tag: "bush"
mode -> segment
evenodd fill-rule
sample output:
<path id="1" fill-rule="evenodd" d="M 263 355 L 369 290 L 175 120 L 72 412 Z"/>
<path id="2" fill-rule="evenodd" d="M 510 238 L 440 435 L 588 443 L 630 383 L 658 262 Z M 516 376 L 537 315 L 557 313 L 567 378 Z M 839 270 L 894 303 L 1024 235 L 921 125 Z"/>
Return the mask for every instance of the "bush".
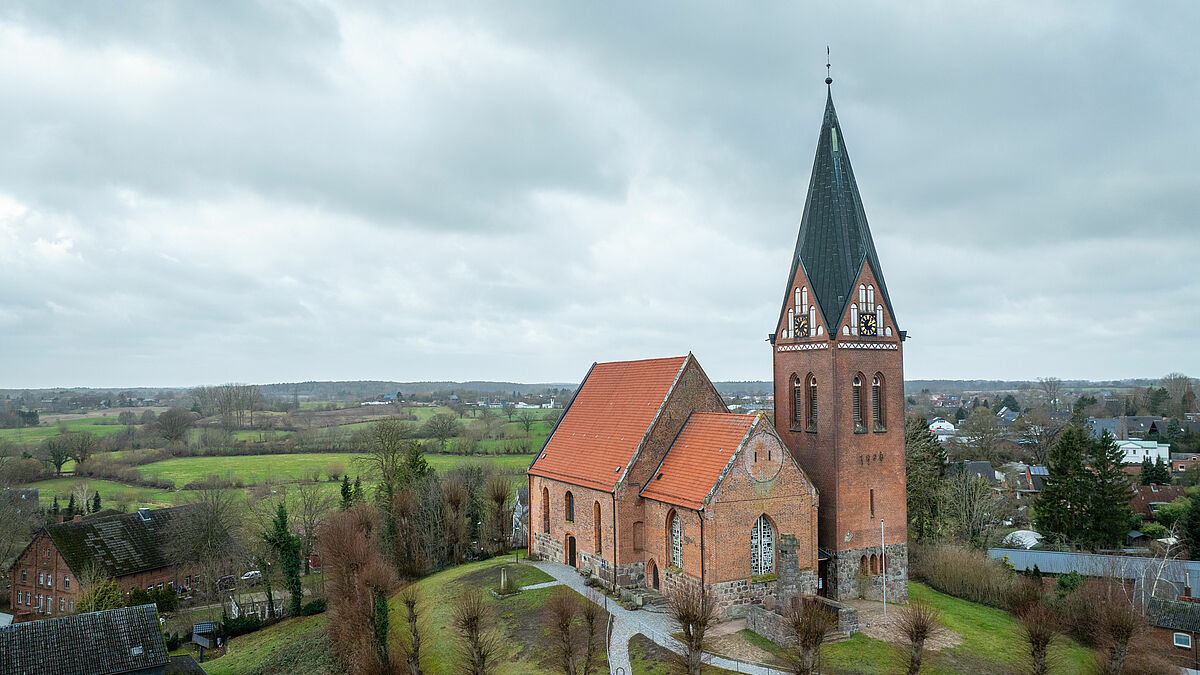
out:
<path id="1" fill-rule="evenodd" d="M 1056 585 L 1056 593 L 1059 598 L 1063 598 L 1072 593 L 1082 586 L 1085 578 L 1076 571 L 1072 571 L 1058 577 Z"/>
<path id="2" fill-rule="evenodd" d="M 303 605 L 301 609 L 301 616 L 309 616 L 325 612 L 327 603 L 325 598 L 317 598 Z"/>
<path id="3" fill-rule="evenodd" d="M 915 546 L 910 547 L 910 572 L 911 576 L 944 593 L 970 601 L 1009 610 L 1017 596 L 1014 592 L 1016 575 L 998 561 L 988 558 L 984 553 L 945 546 Z"/>
<path id="4" fill-rule="evenodd" d="M 1140 531 L 1152 539 L 1157 539 L 1166 537 L 1169 532 L 1165 526 L 1157 522 L 1147 522 L 1142 526 Z"/>
<path id="5" fill-rule="evenodd" d="M 164 635 L 164 641 L 167 651 L 173 651 L 180 648 L 183 642 L 182 636 L 177 633 L 168 633 Z"/>
<path id="6" fill-rule="evenodd" d="M 249 616 L 244 616 L 236 618 L 225 618 L 222 625 L 224 636 L 228 638 L 236 637 L 242 635 L 258 630 L 262 627 L 262 621 L 255 617 Z"/>
<path id="7" fill-rule="evenodd" d="M 179 602 L 178 594 L 172 588 L 157 589 L 149 594 L 160 613 L 177 611 Z"/>

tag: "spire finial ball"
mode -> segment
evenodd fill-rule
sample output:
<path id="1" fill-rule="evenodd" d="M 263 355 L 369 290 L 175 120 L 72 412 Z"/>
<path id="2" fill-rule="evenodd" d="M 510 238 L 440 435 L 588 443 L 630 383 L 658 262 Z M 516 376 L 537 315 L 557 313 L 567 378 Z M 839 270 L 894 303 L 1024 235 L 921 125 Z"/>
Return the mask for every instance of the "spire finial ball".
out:
<path id="1" fill-rule="evenodd" d="M 827 77 L 825 80 L 825 83 L 830 86 L 833 80 L 831 77 Z"/>

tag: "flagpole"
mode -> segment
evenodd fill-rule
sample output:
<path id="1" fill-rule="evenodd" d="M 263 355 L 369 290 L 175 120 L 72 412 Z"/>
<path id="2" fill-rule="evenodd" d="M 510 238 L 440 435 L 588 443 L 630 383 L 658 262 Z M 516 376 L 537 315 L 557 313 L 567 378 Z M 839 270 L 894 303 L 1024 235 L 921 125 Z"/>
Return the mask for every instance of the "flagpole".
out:
<path id="1" fill-rule="evenodd" d="M 886 625 L 886 610 L 887 597 L 886 588 L 886 552 L 884 542 L 884 523 L 882 517 L 880 521 L 881 529 L 881 560 L 882 582 L 883 592 L 882 590 L 883 606 L 883 621 Z"/>

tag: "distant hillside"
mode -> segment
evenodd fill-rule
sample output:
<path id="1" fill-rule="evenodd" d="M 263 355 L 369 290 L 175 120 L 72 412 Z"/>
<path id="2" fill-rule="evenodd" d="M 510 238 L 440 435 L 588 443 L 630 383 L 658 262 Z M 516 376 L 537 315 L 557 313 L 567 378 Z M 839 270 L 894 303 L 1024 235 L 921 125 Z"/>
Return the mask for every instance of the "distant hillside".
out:
<path id="1" fill-rule="evenodd" d="M 347 381 L 317 382 L 312 381 L 296 383 L 280 383 L 261 385 L 263 395 L 270 397 L 297 396 L 320 400 L 354 400 L 372 397 L 380 394 L 401 392 L 407 396 L 429 394 L 436 392 L 470 391 L 489 393 L 508 393 L 515 392 L 519 395 L 543 393 L 548 390 L 564 389 L 573 390 L 578 383 L 528 383 L 469 381 L 462 382 L 446 381 L 399 382 L 393 381 Z"/>
<path id="2" fill-rule="evenodd" d="M 906 380 L 905 385 L 906 394 L 917 393 L 925 389 L 939 393 L 1006 391 L 1015 391 L 1023 387 L 1036 389 L 1040 384 L 1035 380 L 1004 381 L 1000 380 Z M 1118 390 L 1155 385 L 1159 382 L 1158 378 L 1140 378 L 1133 379 L 1102 381 L 1074 380 L 1062 380 L 1063 390 L 1109 388 Z"/>

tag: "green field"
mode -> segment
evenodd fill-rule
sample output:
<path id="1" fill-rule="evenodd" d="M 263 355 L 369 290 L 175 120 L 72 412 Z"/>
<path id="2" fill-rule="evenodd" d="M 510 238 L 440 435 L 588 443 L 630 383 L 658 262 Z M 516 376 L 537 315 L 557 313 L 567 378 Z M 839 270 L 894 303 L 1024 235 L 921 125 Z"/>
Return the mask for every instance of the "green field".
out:
<path id="1" fill-rule="evenodd" d="M 39 503 L 44 508 L 51 508 L 55 496 L 59 497 L 61 507 L 67 507 L 72 489 L 79 483 L 86 481 L 90 490 L 101 493 L 102 507 L 111 507 L 122 501 L 128 502 L 132 510 L 141 507 L 158 507 L 178 505 L 188 501 L 189 494 L 185 492 L 165 491 L 149 488 L 132 486 L 110 481 L 85 478 L 66 477 L 27 484 L 23 487 L 35 487 L 39 489 Z"/>
<path id="2" fill-rule="evenodd" d="M 0 429 L 0 441 L 9 441 L 19 444 L 37 444 L 59 434 L 59 423 L 49 424 L 44 422 L 41 426 L 9 429 Z M 116 423 L 116 416 L 110 417 L 96 417 L 70 420 L 60 423 L 66 426 L 69 431 L 89 431 L 96 435 L 101 437 L 122 432 L 127 427 Z"/>
<path id="3" fill-rule="evenodd" d="M 245 483 L 271 482 L 286 482 L 305 479 L 314 471 L 319 471 L 323 478 L 330 463 L 339 463 L 352 475 L 361 475 L 366 479 L 371 478 L 360 461 L 363 456 L 346 453 L 299 453 L 226 457 L 213 456 L 176 458 L 141 466 L 137 469 L 142 476 L 168 479 L 174 481 L 177 487 L 215 475 L 221 478 L 241 478 Z M 426 455 L 426 461 L 437 471 L 444 472 L 458 466 L 486 465 L 510 472 L 524 472 L 532 461 L 533 455 L 471 456 L 445 455 Z"/>
<path id="4" fill-rule="evenodd" d="M 543 606 L 555 589 L 549 588 L 525 592 L 499 601 L 485 591 L 498 583 L 499 567 L 508 565 L 516 583 L 526 585 L 551 580 L 548 575 L 530 566 L 513 564 L 508 557 L 455 567 L 430 576 L 415 584 L 426 612 L 422 621 L 426 628 L 423 643 L 423 671 L 429 675 L 441 675 L 458 672 L 459 646 L 450 625 L 451 599 L 466 589 L 480 589 L 493 612 L 494 629 L 502 644 L 495 674 L 502 675 L 552 673 L 556 671 L 548 661 L 549 652 L 545 647 L 550 641 L 540 614 Z M 289 620 L 255 633 L 231 640 L 228 654 L 204 664 L 205 671 L 212 674 L 303 672 L 318 674 L 342 672 L 324 632 L 324 615 Z M 390 622 L 394 636 L 401 640 L 406 634 L 406 617 L 394 596 L 390 604 Z M 597 672 L 607 672 L 608 668 L 602 650 Z"/>

